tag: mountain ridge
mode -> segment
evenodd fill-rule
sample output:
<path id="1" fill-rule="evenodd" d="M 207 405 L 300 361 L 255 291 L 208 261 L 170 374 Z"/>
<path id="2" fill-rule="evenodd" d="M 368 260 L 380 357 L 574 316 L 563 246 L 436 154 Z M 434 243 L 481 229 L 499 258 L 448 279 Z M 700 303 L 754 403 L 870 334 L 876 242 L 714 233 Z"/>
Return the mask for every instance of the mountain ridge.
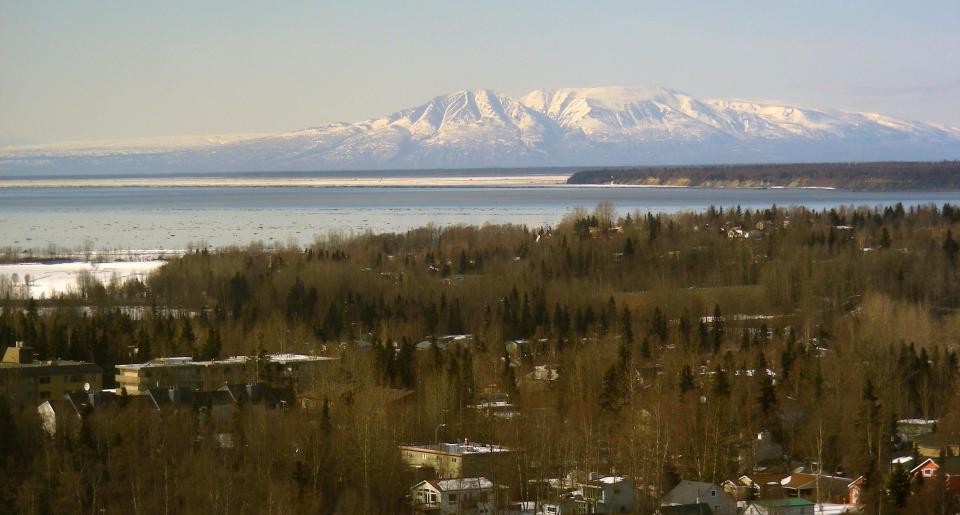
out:
<path id="1" fill-rule="evenodd" d="M 291 132 L 244 137 L 202 136 L 195 145 L 185 141 L 153 146 L 143 143 L 124 147 L 123 142 L 101 142 L 100 147 L 77 145 L 16 147 L 0 150 L 0 173 L 108 173 L 121 170 L 127 173 L 326 170 L 570 166 L 608 166 L 765 162 L 917 160 L 955 159 L 960 156 L 960 129 L 867 113 L 809 108 L 768 100 L 700 99 L 671 88 L 612 87 L 537 89 L 515 98 L 487 89 L 458 91 L 434 97 L 423 104 L 359 122 L 333 122 Z"/>

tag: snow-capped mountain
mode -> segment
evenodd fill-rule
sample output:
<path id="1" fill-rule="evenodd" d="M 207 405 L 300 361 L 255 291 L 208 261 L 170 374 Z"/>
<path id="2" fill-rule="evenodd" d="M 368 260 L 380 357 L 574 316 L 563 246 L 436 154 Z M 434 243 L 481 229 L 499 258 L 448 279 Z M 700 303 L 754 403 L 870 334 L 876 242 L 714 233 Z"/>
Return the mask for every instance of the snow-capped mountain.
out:
<path id="1" fill-rule="evenodd" d="M 516 99 L 489 90 L 461 91 L 437 97 L 424 104 L 375 119 L 352 123 L 332 123 L 290 133 L 226 137 L 179 138 L 154 142 L 145 139 L 127 145 L 113 142 L 78 145 L 32 146 L 0 150 L 0 174 L 9 176 L 36 173 L 191 173 L 245 171 L 278 171 L 616 165 L 960 159 L 960 130 L 872 114 L 798 107 L 770 101 L 699 99 L 674 90 L 619 87 L 536 90 Z"/>

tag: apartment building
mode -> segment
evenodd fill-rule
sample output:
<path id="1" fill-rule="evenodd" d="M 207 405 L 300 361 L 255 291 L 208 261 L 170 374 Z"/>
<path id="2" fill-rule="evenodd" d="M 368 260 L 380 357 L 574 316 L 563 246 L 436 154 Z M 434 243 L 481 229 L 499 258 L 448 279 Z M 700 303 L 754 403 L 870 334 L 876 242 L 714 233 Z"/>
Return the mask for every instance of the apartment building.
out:
<path id="1" fill-rule="evenodd" d="M 174 357 L 158 358 L 145 363 L 117 365 L 116 379 L 118 388 L 125 389 L 128 395 L 141 395 L 153 388 L 169 388 L 174 387 L 187 390 L 210 391 L 216 390 L 224 385 L 253 382 L 262 382 L 275 387 L 287 387 L 299 390 L 320 376 L 328 365 L 337 358 L 291 354 L 274 354 L 261 357 L 236 356 L 220 360 L 196 361 L 189 357 Z"/>
<path id="2" fill-rule="evenodd" d="M 35 357 L 33 349 L 18 341 L 14 346 L 5 349 L 0 366 L 0 391 L 5 393 L 11 406 L 15 409 L 27 407 L 35 407 L 51 399 L 63 399 L 66 394 L 83 390 L 99 391 L 102 386 L 102 369 L 94 363 L 78 361 L 60 360 L 38 361 Z"/>
<path id="3" fill-rule="evenodd" d="M 422 444 L 400 445 L 402 461 L 409 466 L 417 469 L 428 468 L 433 469 L 439 478 L 449 478 L 490 476 L 496 473 L 498 467 L 505 464 L 505 459 L 513 450 L 499 446 L 486 444 L 471 443 L 465 440 L 464 442 L 432 444 Z"/>

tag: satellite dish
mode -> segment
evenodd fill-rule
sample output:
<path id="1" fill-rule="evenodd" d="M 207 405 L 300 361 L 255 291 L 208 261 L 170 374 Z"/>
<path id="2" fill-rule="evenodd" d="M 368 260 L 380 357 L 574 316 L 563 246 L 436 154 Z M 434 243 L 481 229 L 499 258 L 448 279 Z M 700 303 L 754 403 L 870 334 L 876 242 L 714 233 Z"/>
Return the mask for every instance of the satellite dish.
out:
<path id="1" fill-rule="evenodd" d="M 83 389 L 85 392 L 89 392 L 91 387 L 90 383 L 84 383 L 83 388 Z"/>

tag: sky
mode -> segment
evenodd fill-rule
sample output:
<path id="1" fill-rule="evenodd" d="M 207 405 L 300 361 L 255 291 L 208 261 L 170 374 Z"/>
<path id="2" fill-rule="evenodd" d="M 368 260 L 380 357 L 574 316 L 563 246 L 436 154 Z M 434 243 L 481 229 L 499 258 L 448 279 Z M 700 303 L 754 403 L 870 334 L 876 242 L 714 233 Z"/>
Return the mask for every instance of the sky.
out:
<path id="1" fill-rule="evenodd" d="M 433 97 L 457 90 L 486 88 L 515 96 L 539 88 L 618 85 L 673 88 L 696 96 L 777 99 L 803 106 L 877 112 L 898 117 L 960 127 L 960 2 L 859 0 L 707 1 L 419 1 L 248 1 L 0 0 L 0 147 L 67 141 L 203 134 L 291 131 L 334 121 L 359 121 L 423 103 Z"/>

